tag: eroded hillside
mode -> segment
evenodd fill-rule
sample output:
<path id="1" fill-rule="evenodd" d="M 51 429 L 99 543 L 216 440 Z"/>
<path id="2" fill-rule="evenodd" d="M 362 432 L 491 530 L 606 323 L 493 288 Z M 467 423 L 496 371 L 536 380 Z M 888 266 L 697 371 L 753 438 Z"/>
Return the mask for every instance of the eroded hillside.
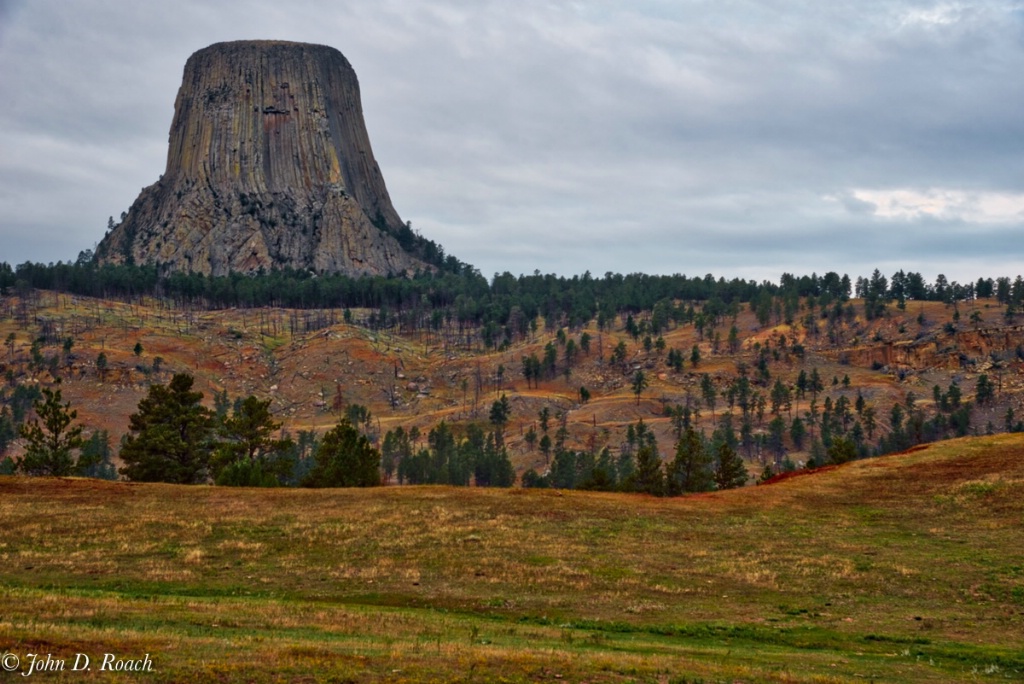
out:
<path id="1" fill-rule="evenodd" d="M 216 393 L 272 399 L 272 410 L 289 432 L 327 429 L 354 403 L 369 408 L 372 420 L 363 427 L 375 438 L 396 426 L 419 427 L 423 434 L 440 421 L 486 423 L 491 402 L 506 394 L 512 409 L 506 440 L 518 470 L 546 468 L 548 459 L 526 435 L 540 432 L 538 414 L 548 407 L 552 433 L 564 422 L 567 446 L 594 451 L 622 446 L 628 426 L 641 419 L 656 432 L 663 457 L 671 453 L 682 407 L 690 407 L 692 424 L 709 433 L 730 413 L 737 433 L 748 423 L 741 447 L 753 472 L 781 455 L 797 464 L 808 459 L 821 409 L 835 404 L 847 406 L 845 418 L 861 425 L 864 442 L 875 444 L 892 432 L 892 406 L 909 406 L 928 417 L 942 413 L 942 398 L 955 383 L 962 404 L 971 404 L 967 434 L 1006 430 L 1008 409 L 1018 422 L 1024 415 L 1024 367 L 1021 326 L 1008 321 L 994 300 L 977 300 L 954 307 L 935 302 L 910 302 L 904 311 L 893 305 L 869 322 L 855 299 L 840 319 L 805 317 L 793 325 L 762 325 L 747 307 L 708 326 L 671 325 L 656 335 L 642 332 L 650 313 L 616 319 L 601 329 L 594 322 L 575 328 L 545 329 L 543 323 L 498 350 L 484 348 L 477 331 L 375 329 L 373 311 L 259 309 L 199 310 L 150 299 L 127 303 L 36 291 L 31 297 L 8 298 L 0 332 L 6 344 L 1 362 L 9 390 L 19 385 L 49 384 L 60 377 L 64 394 L 88 428 L 107 428 L 116 441 L 151 382 L 166 382 L 175 371 L 192 373 L 210 405 Z M 994 390 L 991 400 L 976 402 L 977 383 L 983 374 Z M 775 416 L 786 422 L 781 444 L 768 444 Z M 544 361 L 536 379 L 524 376 L 524 358 Z M 807 435 L 801 443 L 790 431 L 794 418 L 806 423 Z M 799 385 L 814 372 L 822 381 L 819 391 Z M 643 373 L 646 386 L 635 392 L 636 373 Z"/>

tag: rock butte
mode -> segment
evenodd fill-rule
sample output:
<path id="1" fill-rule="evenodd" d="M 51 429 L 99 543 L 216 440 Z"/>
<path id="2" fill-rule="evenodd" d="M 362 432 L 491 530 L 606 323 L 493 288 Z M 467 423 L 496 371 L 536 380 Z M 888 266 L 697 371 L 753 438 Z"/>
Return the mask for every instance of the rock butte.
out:
<path id="1" fill-rule="evenodd" d="M 101 263 L 156 263 L 163 272 L 180 271 L 222 276 L 230 272 L 253 273 L 288 268 L 352 275 L 394 275 L 430 268 L 412 253 L 418 242 L 392 205 L 365 128 L 356 73 L 340 51 L 326 46 L 276 41 L 241 41 L 216 44 L 196 52 L 187 61 L 170 131 L 166 171 L 157 182 L 143 190 L 121 223 L 102 240 L 96 252 Z"/>

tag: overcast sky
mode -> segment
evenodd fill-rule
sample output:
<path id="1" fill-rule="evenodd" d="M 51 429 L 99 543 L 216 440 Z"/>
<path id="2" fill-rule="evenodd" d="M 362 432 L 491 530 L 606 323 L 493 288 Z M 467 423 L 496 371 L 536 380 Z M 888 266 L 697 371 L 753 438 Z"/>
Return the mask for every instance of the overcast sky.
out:
<path id="1" fill-rule="evenodd" d="M 357 71 L 370 138 L 394 204 L 403 220 L 485 274 L 644 272 L 777 279 L 783 272 L 869 275 L 876 266 L 888 275 L 900 268 L 961 281 L 1024 273 L 1024 0 L 963 2 L 891 0 L 500 1 L 320 0 L 262 1 L 0 0 L 0 262 L 71 260 L 102 238 L 109 216 L 118 217 L 164 170 L 174 101 L 188 55 L 214 42 L 242 39 L 280 39 L 327 44 L 342 51 Z"/>

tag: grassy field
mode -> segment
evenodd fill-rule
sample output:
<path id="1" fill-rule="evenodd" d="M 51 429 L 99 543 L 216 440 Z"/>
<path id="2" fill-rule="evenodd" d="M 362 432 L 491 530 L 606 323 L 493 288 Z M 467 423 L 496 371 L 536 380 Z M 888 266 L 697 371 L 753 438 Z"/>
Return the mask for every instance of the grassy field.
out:
<path id="1" fill-rule="evenodd" d="M 1024 679 L 1024 439 L 1019 435 L 951 441 L 905 454 L 858 462 L 764 486 L 671 500 L 626 495 L 571 492 L 400 487 L 353 491 L 240 490 L 55 479 L 0 478 L 0 651 L 19 657 L 24 674 L 32 654 L 65 660 L 65 672 L 34 672 L 43 681 L 259 682 L 392 681 L 908 682 L 1017 681 Z M 98 670 L 104 654 L 152 661 L 152 672 L 115 674 Z M 70 672 L 77 652 L 91 656 L 91 671 Z"/>

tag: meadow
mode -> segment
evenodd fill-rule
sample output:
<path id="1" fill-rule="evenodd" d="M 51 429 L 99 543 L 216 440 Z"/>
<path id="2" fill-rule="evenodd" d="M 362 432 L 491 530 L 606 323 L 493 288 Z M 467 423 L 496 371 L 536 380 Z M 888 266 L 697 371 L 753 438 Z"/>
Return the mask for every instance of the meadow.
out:
<path id="1" fill-rule="evenodd" d="M 19 657 L 24 675 L 30 653 L 66 662 L 65 672 L 33 672 L 42 681 L 262 682 L 474 681 L 691 682 L 898 682 L 1018 681 L 1024 677 L 1024 441 L 1018 434 L 947 441 L 912 451 L 788 478 L 773 484 L 668 500 L 635 495 L 512 489 L 389 487 L 366 490 L 262 490 L 0 476 L 0 651 Z M 151 658 L 151 673 L 99 671 L 105 653 L 128 659 Z M 91 670 L 69 671 L 78 652 L 91 656 Z"/>

